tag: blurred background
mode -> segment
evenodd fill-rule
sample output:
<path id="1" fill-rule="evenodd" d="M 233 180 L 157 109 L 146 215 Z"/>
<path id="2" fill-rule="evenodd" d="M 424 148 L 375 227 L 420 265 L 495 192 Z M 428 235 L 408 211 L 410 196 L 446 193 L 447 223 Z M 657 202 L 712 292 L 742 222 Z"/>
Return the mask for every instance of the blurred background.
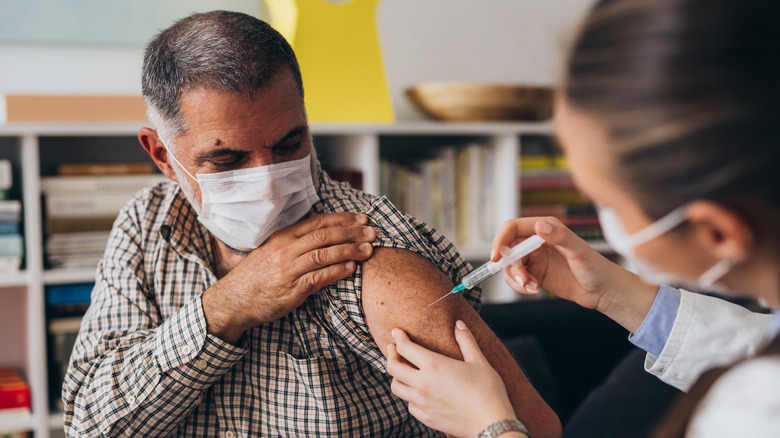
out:
<path id="1" fill-rule="evenodd" d="M 565 45 L 574 27 L 593 0 L 383 0 L 379 4 L 376 18 L 387 79 L 397 120 L 421 118 L 403 96 L 403 90 L 412 84 L 434 80 L 454 80 L 510 83 L 551 84 L 556 81 Z M 237 10 L 267 19 L 268 13 L 261 0 L 135 0 L 131 2 L 119 2 L 95 0 L 2 0 L 0 17 L 0 94 L 13 93 L 140 94 L 140 72 L 144 44 L 159 30 L 191 12 L 218 9 Z"/>

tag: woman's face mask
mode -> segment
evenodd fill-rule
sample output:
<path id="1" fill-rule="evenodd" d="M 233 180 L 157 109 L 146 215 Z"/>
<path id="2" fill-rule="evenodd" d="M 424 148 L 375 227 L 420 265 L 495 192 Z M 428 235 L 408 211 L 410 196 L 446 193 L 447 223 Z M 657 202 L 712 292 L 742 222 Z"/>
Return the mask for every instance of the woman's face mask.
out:
<path id="1" fill-rule="evenodd" d="M 718 291 L 725 292 L 724 288 L 715 284 L 733 267 L 733 262 L 727 259 L 721 260 L 693 281 L 688 278 L 682 278 L 673 274 L 663 272 L 642 261 L 636 257 L 634 249 L 670 231 L 685 221 L 685 207 L 680 207 L 636 233 L 630 234 L 626 233 L 613 210 L 607 207 L 598 207 L 598 214 L 603 234 L 606 241 L 615 251 L 626 259 L 630 266 L 634 266 L 642 278 L 653 284 L 675 284 L 692 288 L 697 290 L 714 292 Z"/>
<path id="2" fill-rule="evenodd" d="M 199 183 L 201 195 L 201 204 L 196 206 L 194 190 L 182 180 L 180 186 L 198 214 L 199 221 L 221 241 L 230 247 L 242 251 L 251 251 L 265 242 L 272 233 L 295 223 L 303 217 L 319 199 L 313 184 L 311 172 L 311 154 L 298 160 L 258 167 L 206 174 L 197 174 L 196 178 L 184 167 L 166 146 L 168 154 L 181 170 Z"/>

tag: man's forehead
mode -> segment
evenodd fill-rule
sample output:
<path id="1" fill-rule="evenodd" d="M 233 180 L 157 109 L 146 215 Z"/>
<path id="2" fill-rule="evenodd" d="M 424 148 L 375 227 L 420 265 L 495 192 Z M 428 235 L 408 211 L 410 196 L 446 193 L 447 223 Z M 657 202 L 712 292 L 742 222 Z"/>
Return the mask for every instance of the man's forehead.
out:
<path id="1" fill-rule="evenodd" d="M 196 148 L 222 148 L 226 147 L 244 149 L 256 147 L 269 147 L 292 135 L 302 135 L 306 133 L 306 118 L 302 103 L 293 84 L 293 90 L 285 90 L 286 86 L 269 87 L 267 91 L 258 93 L 252 96 L 236 94 L 228 91 L 199 88 L 191 90 L 182 95 L 181 102 L 182 115 L 185 117 L 188 128 L 186 135 L 198 139 Z"/>

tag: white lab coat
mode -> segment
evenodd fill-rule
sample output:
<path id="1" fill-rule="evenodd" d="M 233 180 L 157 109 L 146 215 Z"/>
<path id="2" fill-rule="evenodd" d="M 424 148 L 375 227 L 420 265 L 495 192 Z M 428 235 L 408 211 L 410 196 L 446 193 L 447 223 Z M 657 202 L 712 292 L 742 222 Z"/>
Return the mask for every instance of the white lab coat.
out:
<path id="1" fill-rule="evenodd" d="M 701 374 L 711 368 L 729 364 L 756 354 L 772 339 L 768 331 L 772 315 L 753 313 L 741 307 L 713 297 L 682 291 L 679 311 L 666 345 L 658 357 L 648 353 L 645 364 L 646 370 L 669 384 L 686 392 Z M 749 360 L 737 366 L 719 378 L 697 408 L 686 435 L 690 437 L 780 437 L 780 356 L 768 356 Z"/>

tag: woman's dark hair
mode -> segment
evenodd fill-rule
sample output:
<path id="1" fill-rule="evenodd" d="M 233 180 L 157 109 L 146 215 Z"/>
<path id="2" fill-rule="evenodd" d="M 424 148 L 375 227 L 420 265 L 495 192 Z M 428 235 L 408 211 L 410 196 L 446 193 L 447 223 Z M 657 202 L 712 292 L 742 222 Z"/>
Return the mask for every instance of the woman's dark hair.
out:
<path id="1" fill-rule="evenodd" d="M 745 201 L 747 196 L 780 208 L 780 35 L 780 3 L 776 0 L 600 0 L 588 16 L 572 49 L 563 85 L 564 97 L 571 106 L 597 118 L 606 128 L 615 152 L 614 171 L 654 220 L 693 199 L 707 199 L 729 206 Z"/>
<path id="2" fill-rule="evenodd" d="M 600 0 L 589 14 L 572 49 L 562 89 L 567 104 L 597 119 L 606 129 L 614 156 L 611 169 L 619 180 L 633 195 L 651 218 L 655 219 L 693 200 L 703 199 L 722 204 L 741 214 L 759 234 L 777 226 L 760 220 L 759 210 L 780 212 L 780 0 Z M 684 436 L 691 416 L 711 385 L 726 369 L 718 369 L 704 375 L 694 387 L 674 405 L 656 433 L 656 438 Z M 776 339 L 764 354 L 780 354 L 780 339 Z"/>

